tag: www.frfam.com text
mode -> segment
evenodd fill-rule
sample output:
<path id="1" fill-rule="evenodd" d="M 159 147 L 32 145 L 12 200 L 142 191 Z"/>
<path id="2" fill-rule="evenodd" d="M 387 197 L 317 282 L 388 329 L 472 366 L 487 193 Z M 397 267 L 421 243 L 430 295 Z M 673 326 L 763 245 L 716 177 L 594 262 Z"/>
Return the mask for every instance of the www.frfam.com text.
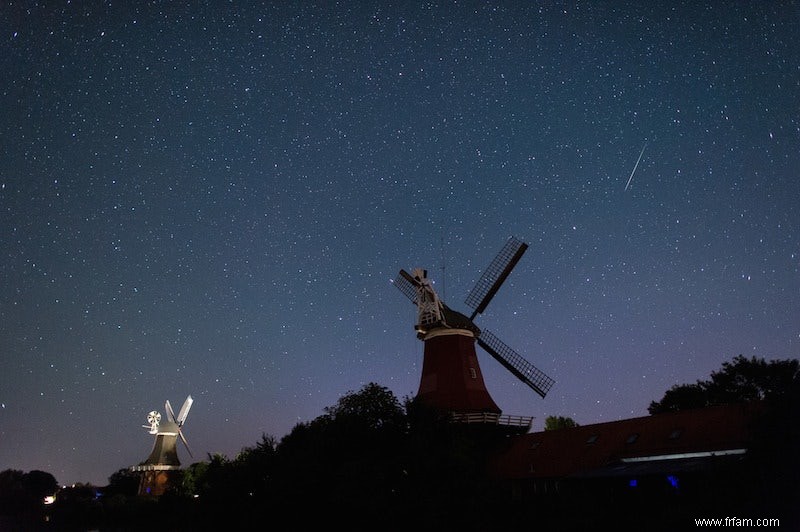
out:
<path id="1" fill-rule="evenodd" d="M 776 518 L 749 518 L 725 517 L 723 518 L 695 518 L 695 525 L 699 527 L 780 527 L 780 520 Z"/>

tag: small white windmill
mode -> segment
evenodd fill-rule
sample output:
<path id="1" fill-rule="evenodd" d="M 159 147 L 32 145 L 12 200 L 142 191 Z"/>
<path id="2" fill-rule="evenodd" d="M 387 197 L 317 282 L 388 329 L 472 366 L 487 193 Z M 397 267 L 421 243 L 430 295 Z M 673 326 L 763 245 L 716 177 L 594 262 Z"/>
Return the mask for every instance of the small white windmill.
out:
<path id="1" fill-rule="evenodd" d="M 180 437 L 190 456 L 193 456 L 182 430 L 193 402 L 190 394 L 186 399 L 176 417 L 169 401 L 164 402 L 168 421 L 161 423 L 162 417 L 158 411 L 151 411 L 147 417 L 147 425 L 141 425 L 145 428 L 149 429 L 149 433 L 156 436 L 153 448 L 149 457 L 140 465 L 167 466 L 181 466 L 177 454 L 177 438 Z"/>

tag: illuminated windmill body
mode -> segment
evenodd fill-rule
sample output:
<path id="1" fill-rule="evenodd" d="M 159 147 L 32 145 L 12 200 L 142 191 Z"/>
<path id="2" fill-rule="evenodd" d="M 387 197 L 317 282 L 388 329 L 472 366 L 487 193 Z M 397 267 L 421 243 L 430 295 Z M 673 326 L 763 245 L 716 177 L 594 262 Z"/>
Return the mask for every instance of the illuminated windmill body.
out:
<path id="1" fill-rule="evenodd" d="M 145 461 L 130 469 L 142 473 L 140 484 L 139 493 L 143 495 L 161 495 L 170 483 L 171 479 L 171 472 L 180 470 L 180 463 L 177 452 L 177 441 L 179 437 L 191 456 L 192 454 L 182 430 L 194 399 L 188 395 L 176 418 L 169 401 L 166 401 L 165 406 L 167 420 L 162 422 L 162 417 L 159 412 L 153 411 L 148 414 L 147 420 L 148 424 L 142 426 L 149 429 L 149 433 L 155 435 L 155 441 L 151 453 Z"/>
<path id="2" fill-rule="evenodd" d="M 554 381 L 522 357 L 491 333 L 476 326 L 473 320 L 479 314 L 483 313 L 489 303 L 527 248 L 526 244 L 512 237 L 484 273 L 468 296 L 466 302 L 474 311 L 470 317 L 451 309 L 440 300 L 424 269 L 414 269 L 411 274 L 402 269 L 393 283 L 417 306 L 418 318 L 415 328 L 418 338 L 424 342 L 424 354 L 421 380 L 417 396 L 419 400 L 440 411 L 453 414 L 456 419 L 467 421 L 481 420 L 496 423 L 511 423 L 510 418 L 500 419 L 501 411 L 487 390 L 476 355 L 475 342 L 480 346 L 516 377 L 544 398 Z M 514 418 L 529 427 L 532 418 Z"/>

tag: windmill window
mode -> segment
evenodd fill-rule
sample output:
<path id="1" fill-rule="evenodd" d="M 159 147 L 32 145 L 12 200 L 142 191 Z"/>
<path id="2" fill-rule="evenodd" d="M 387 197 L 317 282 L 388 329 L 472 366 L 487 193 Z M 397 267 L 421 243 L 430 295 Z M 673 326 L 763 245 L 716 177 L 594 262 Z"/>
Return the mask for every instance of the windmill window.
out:
<path id="1" fill-rule="evenodd" d="M 632 433 L 626 440 L 626 444 L 631 444 L 635 442 L 638 439 L 639 435 L 638 433 Z"/>
<path id="2" fill-rule="evenodd" d="M 672 440 L 678 439 L 681 435 L 682 433 L 682 429 L 677 428 L 672 430 L 669 435 L 669 439 Z"/>
<path id="3" fill-rule="evenodd" d="M 475 368 L 470 367 L 469 369 L 471 378 L 473 379 L 477 379 L 477 373 L 475 369 Z"/>
<path id="4" fill-rule="evenodd" d="M 592 435 L 590 435 L 586 441 L 586 444 L 593 444 L 597 441 L 598 437 L 597 433 Z"/>

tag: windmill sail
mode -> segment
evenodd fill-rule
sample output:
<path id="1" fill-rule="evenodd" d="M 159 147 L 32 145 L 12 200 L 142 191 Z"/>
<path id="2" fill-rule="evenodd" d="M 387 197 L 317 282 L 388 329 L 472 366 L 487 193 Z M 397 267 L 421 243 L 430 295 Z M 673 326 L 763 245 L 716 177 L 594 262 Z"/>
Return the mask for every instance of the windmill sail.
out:
<path id="1" fill-rule="evenodd" d="M 167 413 L 169 421 L 174 423 L 176 420 L 174 412 L 169 401 L 170 400 L 166 400 L 165 405 L 165 409 Z"/>
<path id="2" fill-rule="evenodd" d="M 419 286 L 419 282 L 414 279 L 409 273 L 401 269 L 396 279 L 392 283 L 410 300 L 415 304 L 417 304 L 418 293 L 417 288 Z"/>
<path id="3" fill-rule="evenodd" d="M 186 420 L 188 416 L 189 411 L 193 403 L 193 399 L 191 395 L 187 396 L 187 397 L 180 410 L 177 418 L 175 421 L 178 427 L 178 434 L 181 440 L 186 448 L 189 455 L 193 457 L 193 455 L 186 439 L 181 429 Z"/>
<path id="4" fill-rule="evenodd" d="M 178 433 L 187 451 L 192 458 L 193 458 L 193 453 L 192 453 L 187 441 L 181 430 L 179 429 Z"/>
<path id="5" fill-rule="evenodd" d="M 498 254 L 483 274 L 466 298 L 466 304 L 475 310 L 469 318 L 473 320 L 477 314 L 481 314 L 527 249 L 528 245 L 512 236 Z"/>
<path id="6" fill-rule="evenodd" d="M 190 409 L 193 402 L 193 399 L 190 394 L 185 401 L 181 409 L 180 410 L 176 421 L 179 426 L 183 425 L 188 415 Z"/>
<path id="7" fill-rule="evenodd" d="M 507 369 L 524 383 L 530 387 L 543 398 L 552 386 L 555 381 L 542 372 L 504 343 L 491 332 L 483 329 L 477 339 L 478 344 L 491 355 Z"/>

